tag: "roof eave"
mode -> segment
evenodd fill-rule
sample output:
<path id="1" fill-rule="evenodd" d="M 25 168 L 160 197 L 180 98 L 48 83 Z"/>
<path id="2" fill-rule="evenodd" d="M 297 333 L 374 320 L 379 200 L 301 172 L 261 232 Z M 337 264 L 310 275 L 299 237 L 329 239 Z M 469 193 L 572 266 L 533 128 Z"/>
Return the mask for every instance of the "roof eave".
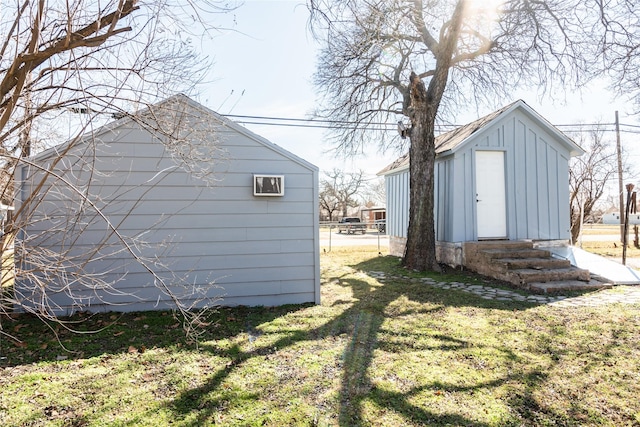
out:
<path id="1" fill-rule="evenodd" d="M 395 168 L 387 168 L 383 169 L 376 174 L 376 176 L 385 176 L 398 173 L 402 171 L 407 170 L 408 170 L 410 166 L 407 162 L 407 164 L 402 165 Z"/>

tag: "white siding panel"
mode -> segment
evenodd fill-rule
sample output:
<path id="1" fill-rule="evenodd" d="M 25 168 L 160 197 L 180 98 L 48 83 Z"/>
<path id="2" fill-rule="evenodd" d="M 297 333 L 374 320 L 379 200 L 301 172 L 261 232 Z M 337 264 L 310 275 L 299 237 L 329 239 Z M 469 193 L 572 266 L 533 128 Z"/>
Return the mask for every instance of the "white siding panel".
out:
<path id="1" fill-rule="evenodd" d="M 530 214 L 527 204 L 528 196 L 528 177 L 530 167 L 527 161 L 527 143 L 526 139 L 522 138 L 523 132 L 517 132 L 518 127 L 516 127 L 515 119 L 509 122 L 512 126 L 511 132 L 513 143 L 513 166 L 510 170 L 514 184 L 513 186 L 515 194 L 513 200 L 515 205 L 513 213 L 511 217 L 511 222 L 515 227 L 515 239 L 521 239 L 526 238 L 528 230 L 528 225 Z M 522 122 L 517 124 L 521 126 Z"/>
<path id="2" fill-rule="evenodd" d="M 390 236 L 405 237 L 407 236 L 409 213 L 409 170 L 395 174 L 386 176 L 385 179 L 387 191 L 386 190 L 387 204 L 387 232 Z"/>
<path id="3" fill-rule="evenodd" d="M 475 208 L 476 205 L 475 200 L 476 192 L 475 194 L 474 174 L 473 157 L 470 149 L 463 154 L 463 172 L 456 171 L 464 176 L 463 192 L 464 196 L 461 201 L 462 205 L 460 209 L 464 212 L 464 216 L 462 220 L 462 224 L 458 223 L 455 224 L 460 231 L 456 232 L 453 237 L 452 241 L 459 241 L 474 240 L 476 233 Z"/>
<path id="4" fill-rule="evenodd" d="M 570 206 L 569 174 L 569 158 L 561 155 L 560 154 L 558 164 L 558 205 L 560 206 L 559 211 L 559 234 L 558 238 L 568 240 L 570 237 L 570 212 L 568 208 L 565 210 L 561 208 L 564 206 Z"/>
<path id="5" fill-rule="evenodd" d="M 298 282 L 274 282 L 259 286 L 248 285 L 244 287 L 235 287 L 230 290 L 216 285 L 209 287 L 207 293 L 210 304 L 241 305 L 265 305 L 298 304 L 310 302 L 313 298 L 313 288 L 308 286 L 304 287 Z M 68 307 L 67 312 L 71 314 L 74 301 L 81 299 L 86 306 L 91 307 L 91 311 L 129 311 L 167 309 L 175 307 L 170 301 L 153 299 L 157 296 L 157 290 L 154 286 L 135 290 L 127 290 L 130 294 L 114 294 L 101 291 L 78 293 L 78 297 L 71 300 L 67 295 L 59 294 L 57 301 L 64 307 Z M 196 307 L 201 300 L 200 295 L 194 296 L 190 289 L 179 295 L 180 289 L 173 289 L 176 293 L 187 306 L 194 304 Z"/>
<path id="6" fill-rule="evenodd" d="M 547 149 L 548 179 L 548 192 L 547 192 L 549 219 L 549 238 L 560 235 L 558 211 L 559 212 L 558 175 L 558 153 L 552 146 L 548 144 Z"/>
<path id="7" fill-rule="evenodd" d="M 446 235 L 447 214 L 446 210 L 447 192 L 448 191 L 447 186 L 448 181 L 446 175 L 446 166 L 444 162 L 436 162 L 435 167 L 435 183 L 434 194 L 435 202 L 434 206 L 435 214 L 435 224 L 436 240 L 444 240 Z"/>
<path id="8" fill-rule="evenodd" d="M 195 193 L 191 200 L 174 201 L 170 203 L 166 200 L 159 200 L 161 195 L 155 193 L 155 197 L 145 198 L 145 203 L 135 206 L 135 201 L 119 199 L 104 206 L 102 211 L 111 215 L 127 213 L 133 211 L 137 215 L 150 215 L 157 216 L 158 213 L 188 215 L 213 215 L 236 214 L 240 213 L 250 216 L 270 214 L 308 214 L 308 203 L 297 201 L 285 203 L 281 200 L 275 201 L 274 198 L 258 197 L 248 200 L 241 200 L 231 203 L 204 198 L 202 194 Z"/>
<path id="9" fill-rule="evenodd" d="M 308 303 L 315 295 L 308 293 L 292 293 L 292 294 L 249 296 L 251 297 L 235 297 L 225 296 L 223 300 L 225 306 L 257 306 L 261 305 L 268 306 L 273 306 L 287 304 L 301 304 Z M 92 303 L 91 308 L 93 312 L 110 312 L 115 310 L 123 312 L 136 311 L 162 310 L 176 308 L 169 301 L 163 301 L 153 302 L 149 301 L 143 297 L 134 303 L 115 306 L 112 304 L 106 304 Z M 184 297 L 183 300 L 187 306 L 195 302 Z M 68 304 L 72 304 L 69 300 Z"/>
<path id="10" fill-rule="evenodd" d="M 452 218 L 454 209 L 453 203 L 455 198 L 458 196 L 455 192 L 455 182 L 454 171 L 455 173 L 453 158 L 441 163 L 444 165 L 442 176 L 445 185 L 443 187 L 445 192 L 444 203 L 444 207 L 442 211 L 444 215 L 439 218 L 441 218 L 443 234 L 442 235 L 442 239 L 437 240 L 449 241 L 452 237 L 454 224 L 450 219 Z M 436 204 L 435 209 L 440 210 L 440 209 Z"/>
<path id="11" fill-rule="evenodd" d="M 531 139 L 527 138 L 528 131 L 524 123 L 520 123 L 520 130 L 522 133 L 522 138 L 526 145 L 526 178 L 527 184 L 526 188 L 527 198 L 527 212 L 529 213 L 527 227 L 527 236 L 532 239 L 540 239 L 540 231 L 538 209 L 538 191 L 539 191 L 537 179 L 538 158 L 537 155 L 537 142 L 535 138 Z"/>
<path id="12" fill-rule="evenodd" d="M 550 236 L 550 220 L 548 199 L 547 195 L 549 188 L 549 166 L 547 160 L 547 146 L 543 140 L 537 138 L 537 136 L 530 129 L 531 139 L 536 138 L 537 142 L 537 152 L 536 150 L 538 168 L 536 168 L 538 188 L 537 210 L 539 221 L 539 239 L 548 239 Z"/>
<path id="13" fill-rule="evenodd" d="M 253 240 L 239 241 L 241 242 L 228 241 L 218 244 L 219 242 L 209 242 L 204 239 L 196 242 L 186 242 L 177 237 L 167 236 L 164 242 L 150 242 L 146 240 L 147 249 L 145 255 L 151 257 L 163 252 L 171 254 L 171 262 L 179 261 L 183 258 L 187 258 L 184 263 L 188 265 L 188 261 L 196 255 L 200 261 L 203 256 L 213 257 L 227 255 L 236 256 L 245 256 L 250 249 L 253 255 L 268 256 L 278 256 L 278 254 L 300 254 L 304 255 L 313 250 L 313 240 L 281 240 L 274 242 L 270 240 L 257 241 Z M 128 253 L 120 251 L 121 246 L 115 244 L 117 239 L 113 238 L 113 242 L 99 249 L 101 253 L 116 252 L 121 252 L 108 258 L 111 260 L 120 259 L 125 260 L 130 259 Z M 69 247 L 69 254 L 78 256 L 96 249 L 96 244 L 86 243 L 75 243 Z M 54 249 L 54 246 L 49 246 L 48 249 Z M 39 248 L 47 248 L 44 244 Z M 145 234 L 145 238 L 150 237 Z M 210 258 L 214 260 L 218 258 Z"/>
<path id="14" fill-rule="evenodd" d="M 291 267 L 284 270 L 279 266 L 268 266 L 261 269 L 262 274 L 258 276 L 249 269 L 212 265 L 207 269 L 194 270 L 190 269 L 183 270 L 159 271 L 158 275 L 167 279 L 170 284 L 173 275 L 178 274 L 201 285 L 209 283 L 222 284 L 230 288 L 237 285 L 241 287 L 248 283 L 254 283 L 259 284 L 265 282 L 284 281 L 296 283 L 313 283 L 309 278 L 315 267 L 310 264 Z M 154 279 L 141 265 L 129 262 L 125 266 L 126 276 L 122 270 L 117 272 L 123 277 L 117 289 L 130 294 L 132 290 L 148 288 L 152 290 L 155 288 Z"/>
<path id="15" fill-rule="evenodd" d="M 288 159 L 282 159 L 277 161 L 265 162 L 258 158 L 253 160 L 237 162 L 230 170 L 236 173 L 246 173 L 250 174 L 257 173 L 267 174 L 265 173 L 282 174 L 301 172 L 298 165 L 291 165 L 291 161 Z"/>
<path id="16" fill-rule="evenodd" d="M 489 142 L 488 146 L 495 149 L 498 148 L 503 148 L 502 138 L 500 136 L 500 129 L 501 128 L 497 127 L 496 128 L 493 132 L 489 133 Z"/>
<path id="17" fill-rule="evenodd" d="M 274 239 L 274 231 L 268 228 L 227 227 L 214 221 L 204 221 L 193 225 L 189 228 L 173 228 L 166 225 L 175 223 L 175 218 L 171 218 L 166 222 L 162 223 L 157 228 L 141 230 L 137 228 L 118 227 L 118 232 L 129 239 L 144 233 L 146 241 L 191 242 L 200 240 L 204 243 L 249 242 L 269 241 Z M 285 245 L 292 240 L 313 241 L 313 239 L 305 235 L 308 225 L 303 226 L 280 228 L 276 231 L 278 241 Z M 89 228 L 83 235 L 83 240 L 90 242 L 104 242 L 105 237 L 112 232 L 103 227 Z M 35 228 L 30 228 L 29 232 L 33 234 L 40 232 Z M 109 241 L 114 243 L 117 237 L 112 237 Z M 35 226 L 45 222 L 41 219 Z"/>
<path id="18" fill-rule="evenodd" d="M 446 165 L 443 178 L 446 183 L 445 187 L 446 195 L 444 217 L 441 218 L 444 223 L 444 234 L 440 240 L 447 241 L 451 241 L 455 231 L 455 225 L 452 219 L 454 217 L 456 206 L 456 199 L 465 196 L 458 191 L 459 189 L 456 184 L 456 177 L 455 173 L 456 171 L 454 158 L 452 157 L 442 164 Z"/>

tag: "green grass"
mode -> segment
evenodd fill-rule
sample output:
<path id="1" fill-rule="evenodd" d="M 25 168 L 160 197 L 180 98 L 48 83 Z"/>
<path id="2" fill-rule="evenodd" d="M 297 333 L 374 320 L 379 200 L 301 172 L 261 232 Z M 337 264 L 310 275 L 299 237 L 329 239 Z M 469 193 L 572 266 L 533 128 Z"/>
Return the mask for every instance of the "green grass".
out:
<path id="1" fill-rule="evenodd" d="M 23 341 L 24 345 L 2 337 L 0 355 L 0 426 L 156 426 L 161 425 L 286 426 L 631 426 L 640 424 L 640 307 L 634 304 L 570 309 L 511 302 L 487 301 L 468 293 L 432 287 L 415 280 L 425 275 L 403 271 L 396 258 L 383 256 L 370 249 L 336 248 L 322 255 L 322 306 L 220 309 L 210 315 L 209 324 L 196 344 L 184 336 L 179 322 L 168 312 L 94 315 L 77 318 L 86 330 L 109 326 L 98 334 L 80 335 L 47 326 L 30 317 L 2 318 L 2 329 Z M 438 281 L 484 282 L 479 278 L 459 272 L 433 275 Z M 373 271 L 386 273 L 384 283 L 366 273 Z"/>

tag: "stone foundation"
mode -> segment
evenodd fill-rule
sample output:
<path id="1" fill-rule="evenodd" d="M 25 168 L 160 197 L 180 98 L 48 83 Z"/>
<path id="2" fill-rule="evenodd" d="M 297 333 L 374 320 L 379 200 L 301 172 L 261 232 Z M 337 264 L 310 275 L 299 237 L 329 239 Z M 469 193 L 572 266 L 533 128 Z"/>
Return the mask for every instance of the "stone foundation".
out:
<path id="1" fill-rule="evenodd" d="M 464 265 L 464 252 L 463 247 L 461 242 L 436 242 L 436 258 L 439 263 L 448 265 L 455 268 Z"/>
<path id="2" fill-rule="evenodd" d="M 463 265 L 463 251 L 461 243 L 443 242 L 436 242 L 436 257 L 439 262 L 455 267 Z M 389 252 L 392 256 L 403 257 L 407 239 L 405 238 L 394 236 L 389 236 Z"/>
<path id="3" fill-rule="evenodd" d="M 452 267 L 466 266 L 465 249 L 463 242 L 436 242 L 436 258 L 439 263 L 446 264 Z M 389 236 L 389 253 L 394 256 L 403 257 L 407 239 L 402 237 L 393 236 Z M 534 248 L 554 246 L 567 246 L 569 241 L 561 240 L 545 240 L 543 241 L 529 241 Z"/>
<path id="4" fill-rule="evenodd" d="M 566 247 L 570 245 L 570 242 L 567 240 L 534 240 L 532 241 L 534 249 L 535 248 L 546 247 Z"/>
<path id="5" fill-rule="evenodd" d="M 389 236 L 389 254 L 395 256 L 399 257 L 403 257 L 407 239 L 402 237 Z"/>

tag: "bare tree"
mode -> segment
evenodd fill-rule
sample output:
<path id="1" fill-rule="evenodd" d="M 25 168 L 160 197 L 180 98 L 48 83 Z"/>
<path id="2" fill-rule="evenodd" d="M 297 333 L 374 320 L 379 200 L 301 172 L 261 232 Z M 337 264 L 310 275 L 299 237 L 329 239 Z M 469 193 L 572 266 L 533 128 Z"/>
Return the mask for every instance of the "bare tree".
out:
<path id="1" fill-rule="evenodd" d="M 382 148 L 398 145 L 401 139 L 374 129 L 379 122 L 397 122 L 405 117 L 409 118 L 410 188 L 410 207 L 407 240 L 403 263 L 406 267 L 418 270 L 439 270 L 435 254 L 434 197 L 435 124 L 458 106 L 483 102 L 493 96 L 499 99 L 509 98 L 513 88 L 528 86 L 554 91 L 556 82 L 561 86 L 586 80 L 590 75 L 589 41 L 584 38 L 585 28 L 592 28 L 588 2 L 573 0 L 529 1 L 514 0 L 485 2 L 465 0 L 308 0 L 312 16 L 311 25 L 316 35 L 324 41 L 314 82 L 324 95 L 323 108 L 317 114 L 335 119 L 337 149 L 348 154 L 356 154 L 372 140 L 379 141 Z"/>
<path id="2" fill-rule="evenodd" d="M 594 9 L 598 11 L 600 16 L 599 25 L 594 28 L 596 32 L 593 38 L 600 50 L 604 65 L 603 70 L 612 80 L 612 86 L 620 96 L 631 99 L 635 102 L 636 108 L 640 111 L 640 9 L 637 2 L 633 0 L 620 0 L 612 1 L 596 0 Z"/>
<path id="3" fill-rule="evenodd" d="M 570 163 L 569 177 L 570 193 L 570 208 L 571 240 L 574 245 L 579 236 L 583 221 L 591 215 L 598 202 L 607 190 L 610 178 L 614 177 L 617 171 L 617 154 L 613 145 L 605 140 L 603 130 L 595 129 L 586 136 L 582 134 L 576 135 L 582 147 L 586 148 L 586 153 L 579 157 L 573 158 Z"/>
<path id="4" fill-rule="evenodd" d="M 365 183 L 363 194 L 364 203 L 367 207 L 382 206 L 386 205 L 386 192 L 385 183 L 383 178 L 377 178 L 372 180 Z"/>
<path id="5" fill-rule="evenodd" d="M 328 181 L 324 180 L 321 183 L 321 189 L 319 193 L 319 204 L 321 215 L 327 218 L 329 222 L 334 220 L 336 213 L 340 211 L 341 205 L 337 193 L 332 185 Z"/>
<path id="6" fill-rule="evenodd" d="M 355 196 L 363 188 L 364 182 L 364 171 L 360 171 L 352 173 L 345 172 L 338 169 L 334 169 L 324 173 L 327 178 L 322 179 L 320 183 L 322 190 L 320 196 L 320 206 L 328 213 L 330 222 L 333 218 L 334 213 L 340 211 L 343 217 L 348 216 L 348 208 L 358 206 L 358 201 Z"/>
<path id="7" fill-rule="evenodd" d="M 209 62 L 194 48 L 191 38 L 213 31 L 212 13 L 229 11 L 229 6 L 217 1 L 190 2 L 123 0 L 58 2 L 53 0 L 41 0 L 37 2 L 3 2 L 0 20 L 0 154 L 5 175 L 10 176 L 19 161 L 39 169 L 38 180 L 30 182 L 37 191 L 17 209 L 6 229 L 3 241 L 3 260 L 12 250 L 17 231 L 33 220 L 41 202 L 39 190 L 58 193 L 67 220 L 37 236 L 32 236 L 15 243 L 15 276 L 45 290 L 50 283 L 58 283 L 66 292 L 74 288 L 69 284 L 79 281 L 90 287 L 108 288 L 117 291 L 113 283 L 102 283 L 99 275 L 83 274 L 85 265 L 76 258 L 78 251 L 73 249 L 74 233 L 81 233 L 86 224 L 81 220 L 88 210 L 93 221 L 103 221 L 111 232 L 101 240 L 96 240 L 93 256 L 104 256 L 101 250 L 117 241 L 118 250 L 127 253 L 152 275 L 156 275 L 154 261 L 140 256 L 138 248 L 145 245 L 143 236 L 126 236 L 118 230 L 118 224 L 110 220 L 101 201 L 67 175 L 80 160 L 66 157 L 91 136 L 83 136 L 110 119 L 129 116 L 155 135 L 178 166 L 207 181 L 213 176 L 211 168 L 219 154 L 209 129 L 205 130 L 182 110 L 165 105 L 158 112 L 150 106 L 177 92 L 191 93 L 208 71 Z M 44 318 L 55 320 L 55 307 L 50 306 L 44 293 L 37 299 L 29 295 L 2 301 L 0 314 L 17 306 Z M 31 154 L 65 140 L 69 142 L 59 148 L 46 168 L 28 159 Z M 34 244 L 54 237 L 69 243 L 68 252 L 47 254 L 45 245 L 34 250 Z M 8 178 L 2 190 L 2 201 L 10 202 L 14 184 Z M 86 174 L 98 174 L 89 157 L 79 168 Z M 175 298 L 177 308 L 189 319 L 189 308 Z M 169 293 L 164 279 L 154 282 Z M 90 141 L 89 150 L 99 147 L 100 141 Z M 10 276 L 3 268 L 3 282 Z"/>

